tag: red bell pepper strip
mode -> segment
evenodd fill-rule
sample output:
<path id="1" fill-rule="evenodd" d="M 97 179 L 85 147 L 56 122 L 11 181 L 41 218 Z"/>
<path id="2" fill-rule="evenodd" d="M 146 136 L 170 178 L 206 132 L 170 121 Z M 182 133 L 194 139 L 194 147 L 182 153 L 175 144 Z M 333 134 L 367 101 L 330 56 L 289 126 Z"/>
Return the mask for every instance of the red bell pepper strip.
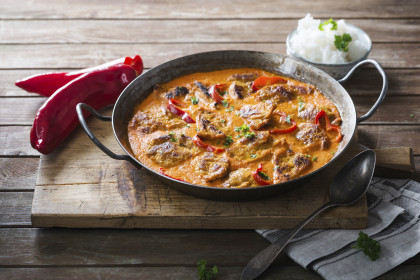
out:
<path id="1" fill-rule="evenodd" d="M 320 120 L 323 116 L 325 119 L 326 129 L 327 131 L 334 130 L 336 131 L 338 135 L 335 140 L 332 141 L 336 143 L 339 142 L 340 142 L 342 138 L 341 128 L 338 126 L 332 125 L 329 120 L 328 116 L 326 114 L 323 110 L 319 112 L 315 118 L 315 124 L 319 126 L 320 126 Z"/>
<path id="2" fill-rule="evenodd" d="M 215 147 L 211 145 L 204 143 L 198 135 L 195 135 L 192 140 L 197 146 L 206 150 L 210 152 L 214 152 L 216 153 L 223 152 L 226 150 L 222 148 Z"/>
<path id="3" fill-rule="evenodd" d="M 115 103 L 122 91 L 136 76 L 136 71 L 130 66 L 123 64 L 118 64 L 102 69 L 98 69 L 84 74 L 65 85 L 58 90 L 52 95 L 48 99 L 39 110 L 35 118 L 30 134 L 30 139 L 32 147 L 44 154 L 51 153 L 71 132 L 79 123 L 75 108 L 78 103 L 86 103 L 97 110 L 107 105 Z"/>
<path id="4" fill-rule="evenodd" d="M 164 175 L 175 180 L 181 181 L 184 182 L 188 182 L 186 181 L 185 180 L 173 177 L 165 173 L 165 169 L 163 168 L 159 168 L 159 173 Z"/>
<path id="5" fill-rule="evenodd" d="M 271 85 L 280 83 L 282 84 L 287 83 L 287 80 L 284 79 L 280 77 L 271 77 L 261 76 L 263 77 L 259 77 L 253 82 L 252 87 L 253 91 L 256 91 L 264 87 L 269 84 Z"/>
<path id="6" fill-rule="evenodd" d="M 265 180 L 260 176 L 260 172 L 262 172 L 262 164 L 261 162 L 259 166 L 252 174 L 253 179 L 255 180 L 258 185 L 262 186 L 274 184 L 272 180 Z"/>
<path id="7" fill-rule="evenodd" d="M 291 126 L 289 128 L 283 129 L 274 129 L 269 131 L 271 135 L 272 134 L 285 134 L 293 132 L 297 127 L 297 123 L 293 120 L 290 119 Z M 285 118 L 286 120 L 287 116 L 284 112 L 275 112 L 280 115 L 281 115 L 284 120 Z"/>
<path id="8" fill-rule="evenodd" d="M 209 92 L 211 96 L 215 101 L 216 103 L 221 104 L 224 99 L 220 94 L 219 95 L 218 89 L 222 88 L 227 84 L 217 84 L 215 85 L 210 87 Z"/>
<path id="9" fill-rule="evenodd" d="M 170 98 L 168 102 L 167 109 L 172 113 L 181 117 L 185 122 L 190 123 L 195 123 L 195 122 L 186 112 L 179 108 L 177 107 L 180 106 L 185 106 L 185 103 L 182 102 L 178 100 Z"/>
<path id="10" fill-rule="evenodd" d="M 137 76 L 141 74 L 143 70 L 143 63 L 141 57 L 137 55 L 133 57 L 127 57 L 118 59 L 98 66 L 70 72 L 55 72 L 32 75 L 21 80 L 15 82 L 15 85 L 29 92 L 33 92 L 47 97 L 51 96 L 54 92 L 71 81 L 84 74 L 90 72 L 101 69 L 105 69 L 111 66 L 116 65 L 120 65 L 125 64 L 133 67 L 137 73 Z"/>

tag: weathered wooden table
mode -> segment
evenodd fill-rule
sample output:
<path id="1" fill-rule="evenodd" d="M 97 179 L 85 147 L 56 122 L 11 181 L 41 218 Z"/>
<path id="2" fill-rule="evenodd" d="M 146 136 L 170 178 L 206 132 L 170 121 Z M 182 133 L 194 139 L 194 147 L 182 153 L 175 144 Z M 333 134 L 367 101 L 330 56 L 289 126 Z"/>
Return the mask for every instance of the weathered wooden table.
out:
<path id="1" fill-rule="evenodd" d="M 343 1 L 332 0 L 310 1 L 174 1 L 166 3 L 151 0 L 138 2 L 128 1 L 63 1 L 59 3 L 43 0 L 36 1 L 0 0 L 0 279 L 108 278 L 113 279 L 197 279 L 196 263 L 200 258 L 220 267 L 219 279 L 238 279 L 242 268 L 250 258 L 267 245 L 267 241 L 251 230 L 172 230 L 44 229 L 31 227 L 30 213 L 40 154 L 29 145 L 29 133 L 36 111 L 46 99 L 23 91 L 14 86 L 14 81 L 35 73 L 76 69 L 95 65 L 120 57 L 139 53 L 143 57 L 146 69 L 171 59 L 196 52 L 225 49 L 247 49 L 285 54 L 285 40 L 288 33 L 296 27 L 297 20 L 309 12 L 318 18 L 343 18 L 365 30 L 374 42 L 371 57 L 383 65 L 390 79 L 389 94 L 381 107 L 371 119 L 359 127 L 359 141 L 372 148 L 402 146 L 412 146 L 416 164 L 420 166 L 420 6 L 418 1 L 367 0 Z M 365 68 L 356 75 L 353 83 L 346 86 L 355 102 L 359 114 L 363 113 L 373 104 L 380 86 L 380 78 L 372 68 Z M 320 276 L 298 266 L 283 254 L 263 279 L 316 279 Z M 419 255 L 384 275 L 380 279 L 420 279 L 420 257 Z M 414 177 L 420 178 L 418 169 Z"/>

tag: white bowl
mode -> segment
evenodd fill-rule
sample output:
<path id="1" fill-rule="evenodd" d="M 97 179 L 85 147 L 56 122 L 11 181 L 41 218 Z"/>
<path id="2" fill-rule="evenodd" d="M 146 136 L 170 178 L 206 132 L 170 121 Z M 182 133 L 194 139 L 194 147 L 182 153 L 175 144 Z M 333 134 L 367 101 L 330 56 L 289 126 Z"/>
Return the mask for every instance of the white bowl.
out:
<path id="1" fill-rule="evenodd" d="M 351 24 L 345 24 L 352 28 L 357 32 L 359 36 L 366 44 L 368 46 L 367 51 L 363 56 L 356 60 L 346 63 L 334 64 L 315 62 L 302 57 L 294 52 L 291 46 L 291 41 L 290 43 L 291 38 L 295 35 L 296 29 L 290 33 L 287 37 L 286 43 L 287 47 L 287 55 L 293 58 L 312 65 L 322 70 L 330 75 L 337 80 L 342 78 L 358 63 L 366 59 L 370 52 L 372 47 L 372 43 L 370 37 L 361 29 Z"/>

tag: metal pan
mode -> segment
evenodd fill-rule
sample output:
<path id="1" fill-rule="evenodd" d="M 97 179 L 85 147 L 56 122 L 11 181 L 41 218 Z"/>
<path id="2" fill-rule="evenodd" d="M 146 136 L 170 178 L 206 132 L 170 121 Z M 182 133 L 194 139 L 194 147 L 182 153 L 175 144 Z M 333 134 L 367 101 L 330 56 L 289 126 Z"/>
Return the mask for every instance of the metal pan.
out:
<path id="1" fill-rule="evenodd" d="M 342 79 L 337 81 L 324 72 L 312 66 L 281 55 L 254 51 L 213 51 L 186 56 L 161 64 L 138 77 L 122 92 L 113 109 L 112 117 L 103 116 L 87 105 L 81 103 L 76 106 L 78 116 L 83 128 L 93 142 L 104 152 L 113 159 L 130 161 L 136 167 L 144 169 L 168 186 L 188 194 L 207 199 L 231 201 L 241 201 L 254 200 L 275 195 L 295 187 L 328 166 L 344 152 L 353 137 L 357 124 L 367 119 L 374 113 L 385 97 L 388 85 L 387 77 L 380 65 L 375 60 L 364 60 L 359 63 Z M 218 188 L 196 185 L 172 179 L 150 169 L 137 160 L 132 151 L 128 142 L 127 125 L 134 112 L 136 105 L 143 101 L 153 90 L 154 85 L 168 82 L 178 77 L 197 72 L 205 72 L 233 68 L 242 68 L 244 67 L 257 68 L 289 77 L 315 86 L 335 104 L 340 112 L 343 121 L 342 126 L 343 139 L 332 160 L 321 168 L 301 177 L 282 183 L 265 186 L 236 189 Z M 363 116 L 357 118 L 355 107 L 352 100 L 346 90 L 339 84 L 346 82 L 357 68 L 365 64 L 373 64 L 382 76 L 383 84 L 379 97 L 371 109 Z M 82 112 L 83 108 L 103 121 L 112 121 L 113 131 L 118 142 L 127 154 L 117 155 L 104 146 L 93 134 L 88 127 Z"/>

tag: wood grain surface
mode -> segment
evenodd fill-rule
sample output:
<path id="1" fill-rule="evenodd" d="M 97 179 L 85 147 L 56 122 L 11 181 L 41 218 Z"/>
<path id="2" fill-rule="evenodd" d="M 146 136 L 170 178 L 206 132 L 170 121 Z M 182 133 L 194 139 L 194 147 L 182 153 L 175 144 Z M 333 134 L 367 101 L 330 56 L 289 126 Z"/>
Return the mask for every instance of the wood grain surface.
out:
<path id="1" fill-rule="evenodd" d="M 49 1 L 0 0 L 0 228 L 0 279 L 89 279 L 93 278 L 144 279 L 197 279 L 196 262 L 200 259 L 206 259 L 210 265 L 218 265 L 220 270 L 219 279 L 238 279 L 242 268 L 251 257 L 269 243 L 252 230 L 180 230 L 42 229 L 31 226 L 30 213 L 39 162 L 39 153 L 31 148 L 28 140 L 33 116 L 44 99 L 23 91 L 12 85 L 15 80 L 36 73 L 84 68 L 121 57 L 138 53 L 143 57 L 147 69 L 174 58 L 201 51 L 225 49 L 246 49 L 285 54 L 285 35 L 293 29 L 297 20 L 309 12 L 320 18 L 342 18 L 367 30 L 374 43 L 370 58 L 376 59 L 384 66 L 389 78 L 389 93 L 379 110 L 371 119 L 359 126 L 359 142 L 373 148 L 408 146 L 413 148 L 416 171 L 412 176 L 420 180 L 420 124 L 418 108 L 420 91 L 420 39 L 419 34 L 420 6 L 417 0 L 370 0 L 340 1 L 332 0 L 310 1 L 238 1 L 190 1 L 186 0 L 166 1 L 147 0 L 139 2 L 128 0 L 115 1 L 103 0 L 86 1 L 82 0 L 53 2 Z M 359 115 L 367 110 L 377 94 L 381 81 L 373 68 L 364 68 L 356 74 L 351 83 L 345 86 L 354 100 Z M 316 273 L 301 268 L 282 254 L 274 266 L 262 279 L 320 279 Z M 420 255 L 416 256 L 378 279 L 420 279 Z"/>

